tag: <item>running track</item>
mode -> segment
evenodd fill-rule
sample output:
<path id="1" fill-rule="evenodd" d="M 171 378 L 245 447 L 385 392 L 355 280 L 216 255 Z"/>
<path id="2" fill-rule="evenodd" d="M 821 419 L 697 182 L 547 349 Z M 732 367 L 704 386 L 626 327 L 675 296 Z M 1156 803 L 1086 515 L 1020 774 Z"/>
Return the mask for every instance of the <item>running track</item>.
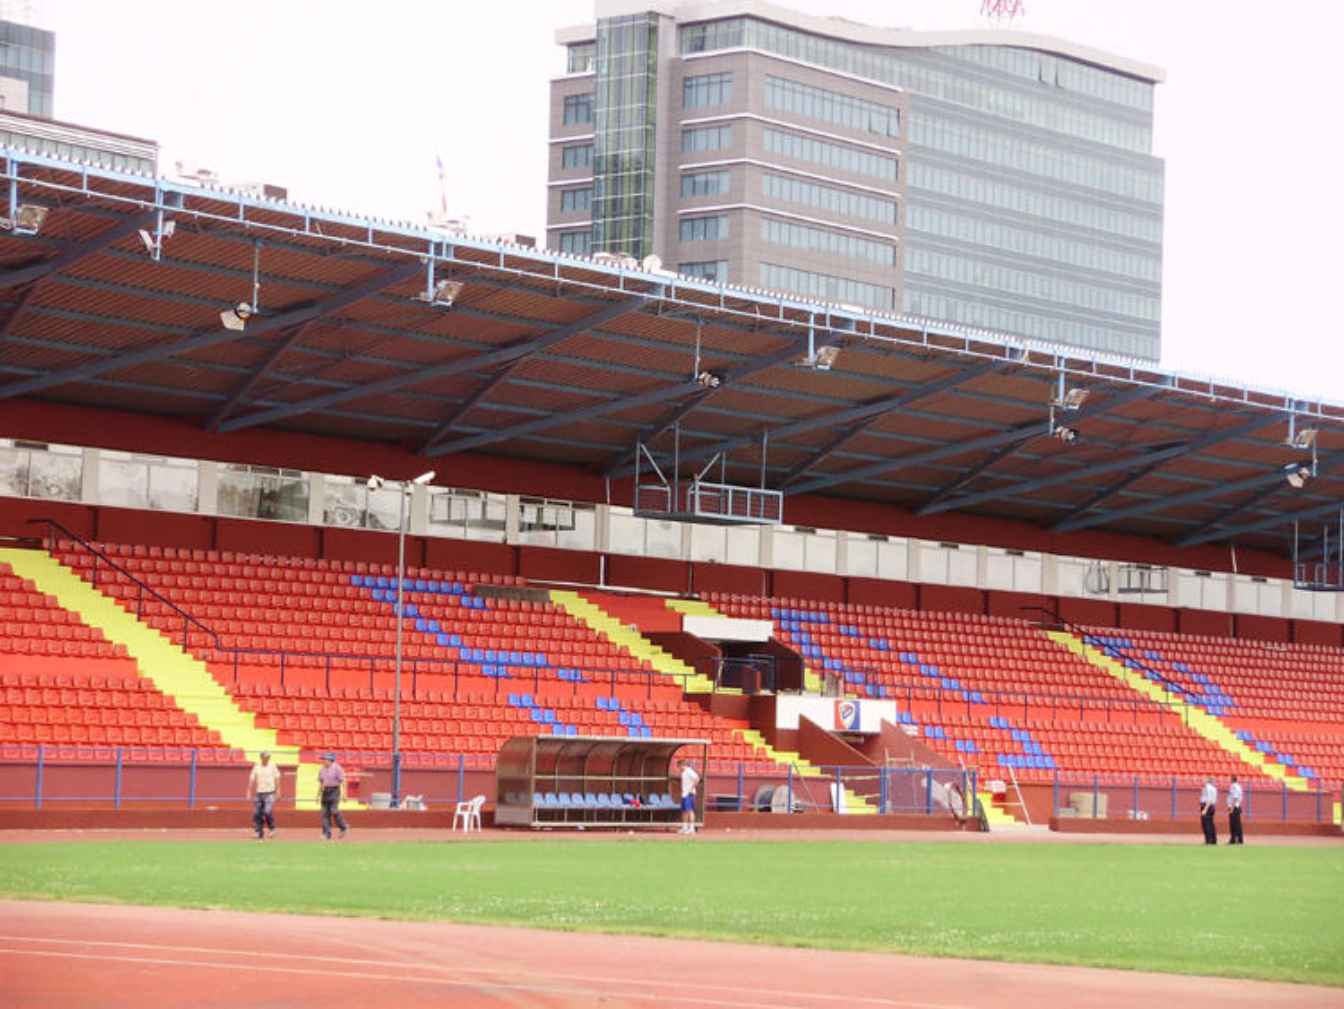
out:
<path id="1" fill-rule="evenodd" d="M 365 1009 L 420 1009 L 424 1007 L 637 1007 L 643 1009 L 1023 1009 L 1039 1006 L 1078 1009 L 1157 1009 L 1208 1004 L 1223 1009 L 1299 1009 L 1344 1006 L 1344 990 L 1132 972 L 832 952 L 471 926 L 113 906 L 0 901 L 0 1005 L 6 1009 L 237 1009 L 307 1009 L 343 1005 Z"/>

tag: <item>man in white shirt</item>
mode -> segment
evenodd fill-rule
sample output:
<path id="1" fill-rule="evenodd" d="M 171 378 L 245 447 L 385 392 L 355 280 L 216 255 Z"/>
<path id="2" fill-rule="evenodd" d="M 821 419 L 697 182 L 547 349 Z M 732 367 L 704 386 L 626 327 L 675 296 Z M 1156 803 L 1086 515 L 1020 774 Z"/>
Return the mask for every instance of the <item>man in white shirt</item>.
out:
<path id="1" fill-rule="evenodd" d="M 680 834 L 695 834 L 695 811 L 696 789 L 701 777 L 688 760 L 683 759 L 678 762 L 680 768 L 681 800 L 680 804 L 682 824 Z"/>
<path id="2" fill-rule="evenodd" d="M 1243 794 L 1242 787 L 1234 774 L 1231 779 L 1227 795 L 1227 804 L 1229 823 L 1229 836 L 1228 844 L 1244 844 L 1244 838 L 1241 819 Z"/>
<path id="3" fill-rule="evenodd" d="M 1214 823 L 1216 808 L 1217 791 L 1211 778 L 1207 778 L 1200 795 L 1200 815 L 1205 844 L 1210 845 L 1216 845 L 1216 831 Z"/>
<path id="4" fill-rule="evenodd" d="M 257 840 L 264 840 L 263 827 L 268 829 L 270 837 L 274 837 L 276 830 L 274 807 L 279 795 L 281 771 L 278 766 L 270 762 L 270 752 L 262 751 L 259 755 L 259 763 L 252 767 L 246 796 L 254 801 L 253 822 Z"/>

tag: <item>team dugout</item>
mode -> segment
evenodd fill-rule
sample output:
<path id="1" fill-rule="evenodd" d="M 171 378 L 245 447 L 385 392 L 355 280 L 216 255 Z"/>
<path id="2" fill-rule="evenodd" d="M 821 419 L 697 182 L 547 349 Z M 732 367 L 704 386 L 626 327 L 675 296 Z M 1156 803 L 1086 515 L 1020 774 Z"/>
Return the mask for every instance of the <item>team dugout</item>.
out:
<path id="1" fill-rule="evenodd" d="M 538 827 L 670 827 L 680 823 L 680 780 L 674 763 L 681 758 L 691 760 L 703 777 L 708 761 L 710 742 L 704 739 L 619 738 L 584 736 L 518 736 L 505 741 L 497 754 L 495 824 Z M 702 822 L 704 781 L 702 776 L 696 802 L 697 822 Z"/>

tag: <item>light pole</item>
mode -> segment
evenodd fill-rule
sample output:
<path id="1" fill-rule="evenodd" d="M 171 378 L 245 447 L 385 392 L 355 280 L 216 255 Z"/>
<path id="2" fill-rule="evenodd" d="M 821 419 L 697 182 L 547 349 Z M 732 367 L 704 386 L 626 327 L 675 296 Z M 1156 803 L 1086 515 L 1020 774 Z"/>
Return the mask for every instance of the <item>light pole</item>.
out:
<path id="1" fill-rule="evenodd" d="M 400 730 L 400 710 L 403 649 L 406 512 L 406 500 L 414 487 L 427 485 L 436 476 L 433 470 L 421 474 L 410 481 L 387 481 L 375 474 L 368 477 L 367 486 L 370 492 L 378 490 L 387 484 L 393 484 L 397 487 L 399 501 L 398 534 L 397 589 L 395 609 L 395 642 L 392 753 L 391 808 L 399 808 L 401 767 Z"/>

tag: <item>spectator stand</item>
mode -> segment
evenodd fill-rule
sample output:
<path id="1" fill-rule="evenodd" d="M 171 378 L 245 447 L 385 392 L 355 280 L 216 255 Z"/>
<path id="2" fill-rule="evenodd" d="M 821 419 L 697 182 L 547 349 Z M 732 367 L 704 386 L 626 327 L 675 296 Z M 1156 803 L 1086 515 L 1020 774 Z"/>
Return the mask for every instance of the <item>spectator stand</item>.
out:
<path id="1" fill-rule="evenodd" d="M 665 828 L 680 822 L 680 782 L 675 760 L 690 759 L 703 778 L 697 788 L 696 821 L 703 824 L 705 777 L 711 743 L 705 739 L 626 738 L 544 735 L 514 737 L 503 742 L 496 759 L 495 825 L 581 829 L 590 828 Z"/>

